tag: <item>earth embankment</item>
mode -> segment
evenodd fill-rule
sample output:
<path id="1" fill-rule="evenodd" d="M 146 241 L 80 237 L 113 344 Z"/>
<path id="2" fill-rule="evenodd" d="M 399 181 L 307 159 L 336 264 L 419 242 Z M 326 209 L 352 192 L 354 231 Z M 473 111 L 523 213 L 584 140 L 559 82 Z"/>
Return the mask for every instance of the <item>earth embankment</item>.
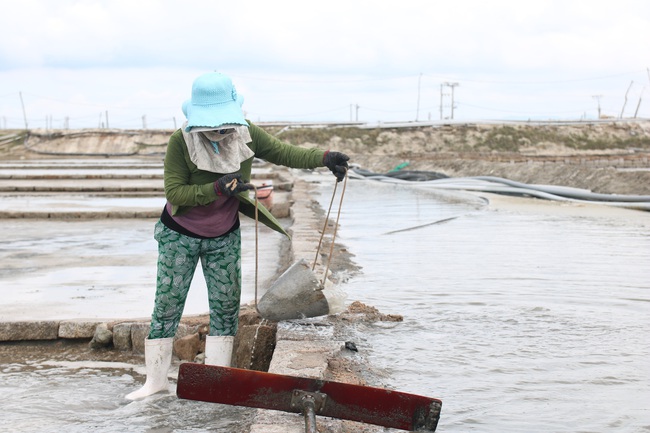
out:
<path id="1" fill-rule="evenodd" d="M 558 123 L 484 123 L 379 125 L 375 126 L 349 125 L 260 124 L 265 130 L 281 139 L 296 145 L 343 151 L 351 156 L 351 162 L 367 170 L 380 173 L 396 169 L 440 172 L 451 177 L 480 176 L 495 176 L 526 183 L 568 186 L 609 194 L 650 194 L 650 120 Z M 162 159 L 171 130 L 99 130 L 31 131 L 27 132 L 9 131 L 0 135 L 0 159 L 93 157 L 136 157 Z"/>

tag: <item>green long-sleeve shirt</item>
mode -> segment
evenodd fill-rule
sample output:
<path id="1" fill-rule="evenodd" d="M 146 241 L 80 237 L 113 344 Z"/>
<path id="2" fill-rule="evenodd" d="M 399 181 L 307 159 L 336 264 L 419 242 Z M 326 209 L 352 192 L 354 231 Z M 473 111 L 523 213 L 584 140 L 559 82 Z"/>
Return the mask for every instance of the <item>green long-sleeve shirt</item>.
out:
<path id="1" fill-rule="evenodd" d="M 168 145 L 164 163 L 164 180 L 165 196 L 172 206 L 172 215 L 181 215 L 193 206 L 205 205 L 224 198 L 216 193 L 214 186 L 214 182 L 226 173 L 214 173 L 198 169 L 196 165 L 192 162 L 181 130 L 177 130 L 171 136 Z M 270 135 L 249 121 L 249 130 L 252 140 L 248 145 L 256 157 L 277 165 L 281 165 L 293 168 L 305 168 L 309 169 L 323 166 L 324 151 L 316 148 L 307 149 L 298 147 L 284 142 Z M 259 204 L 259 221 L 273 229 L 288 236 L 280 224 L 263 205 Z M 254 200 L 249 197 L 248 190 L 237 195 L 240 202 L 239 211 L 245 215 L 254 218 Z M 245 182 L 250 182 L 253 157 L 241 163 L 239 172 Z"/>

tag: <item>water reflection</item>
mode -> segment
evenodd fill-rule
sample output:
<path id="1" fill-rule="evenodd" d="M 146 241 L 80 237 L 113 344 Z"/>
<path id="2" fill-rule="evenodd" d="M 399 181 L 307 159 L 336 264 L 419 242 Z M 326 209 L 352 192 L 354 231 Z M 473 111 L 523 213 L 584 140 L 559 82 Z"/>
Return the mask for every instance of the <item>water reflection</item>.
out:
<path id="1" fill-rule="evenodd" d="M 541 213 L 499 211 L 440 201 L 409 186 L 383 185 L 370 181 L 349 181 L 338 237 L 354 253 L 363 273 L 345 284 L 349 298 L 377 306 L 382 312 L 402 314 L 406 321 L 395 326 L 371 326 L 359 330 L 360 345 L 370 352 L 371 364 L 381 367 L 388 375 L 387 384 L 403 391 L 443 398 L 443 408 L 439 431 L 451 432 L 650 431 L 650 411 L 647 404 L 650 388 L 650 262 L 649 226 L 625 220 Z M 385 234 L 405 226 L 418 228 L 391 234 Z M 324 191 L 320 202 L 326 204 L 332 191 Z M 426 223 L 456 217 L 438 225 Z"/>

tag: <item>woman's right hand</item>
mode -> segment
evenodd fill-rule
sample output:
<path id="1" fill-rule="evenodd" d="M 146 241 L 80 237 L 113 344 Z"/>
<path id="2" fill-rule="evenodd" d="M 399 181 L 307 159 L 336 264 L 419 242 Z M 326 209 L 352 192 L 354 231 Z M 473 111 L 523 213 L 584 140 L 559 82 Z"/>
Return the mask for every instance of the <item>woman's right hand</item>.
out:
<path id="1" fill-rule="evenodd" d="M 225 175 L 218 179 L 215 183 L 217 194 L 230 197 L 235 195 L 243 191 L 252 189 L 251 185 L 244 182 L 240 173 L 234 173 Z"/>

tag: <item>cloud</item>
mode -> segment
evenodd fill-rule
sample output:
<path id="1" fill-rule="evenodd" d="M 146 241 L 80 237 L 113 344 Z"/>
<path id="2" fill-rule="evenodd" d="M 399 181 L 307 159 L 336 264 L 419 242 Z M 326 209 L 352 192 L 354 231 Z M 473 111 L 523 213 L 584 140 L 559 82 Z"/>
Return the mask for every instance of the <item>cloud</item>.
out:
<path id="1" fill-rule="evenodd" d="M 430 109 L 434 117 L 444 99 L 440 87 L 443 82 L 456 81 L 457 115 L 480 117 L 509 113 L 569 113 L 576 116 L 595 112 L 594 94 L 603 94 L 602 103 L 617 111 L 627 87 L 634 81 L 630 97 L 638 101 L 649 84 L 647 54 L 650 50 L 650 3 L 638 0 L 621 0 L 615 3 L 552 0 L 535 2 L 462 0 L 448 1 L 406 0 L 391 2 L 333 0 L 317 4 L 293 0 L 228 2 L 209 0 L 142 0 L 137 2 L 121 0 L 26 0 L 12 3 L 11 12 L 0 16 L 0 109 L 0 115 L 16 119 L 15 94 L 23 91 L 40 118 L 59 107 L 44 101 L 65 100 L 70 112 L 75 104 L 94 104 L 122 110 L 134 109 L 129 118 L 142 117 L 133 113 L 151 110 L 151 116 L 171 118 L 178 115 L 177 105 L 188 95 L 192 79 L 202 72 L 216 70 L 231 74 L 247 99 L 246 108 L 261 119 L 329 115 L 341 120 L 350 119 L 350 105 L 359 104 L 372 119 L 414 119 L 419 96 L 421 107 Z M 650 108 L 642 104 L 641 112 L 650 118 Z"/>
<path id="2" fill-rule="evenodd" d="M 399 4 L 364 1 L 351 2 L 336 0 L 316 5 L 307 2 L 280 0 L 275 2 L 257 1 L 227 2 L 192 0 L 180 4 L 170 0 L 56 1 L 22 0 L 0 19 L 4 32 L 13 36 L 0 42 L 2 67 L 50 67 L 159 66 L 180 67 L 193 65 L 200 67 L 241 62 L 257 68 L 263 67 L 281 71 L 346 73 L 362 71 L 417 72 L 423 67 L 432 72 L 464 65 L 503 67 L 525 70 L 539 68 L 591 67 L 610 68 L 612 56 L 628 64 L 641 53 L 633 48 L 647 48 L 650 37 L 650 6 L 641 1 L 622 1 L 614 5 L 571 1 L 548 1 L 522 4 L 514 1 L 428 1 L 402 0 Z"/>

